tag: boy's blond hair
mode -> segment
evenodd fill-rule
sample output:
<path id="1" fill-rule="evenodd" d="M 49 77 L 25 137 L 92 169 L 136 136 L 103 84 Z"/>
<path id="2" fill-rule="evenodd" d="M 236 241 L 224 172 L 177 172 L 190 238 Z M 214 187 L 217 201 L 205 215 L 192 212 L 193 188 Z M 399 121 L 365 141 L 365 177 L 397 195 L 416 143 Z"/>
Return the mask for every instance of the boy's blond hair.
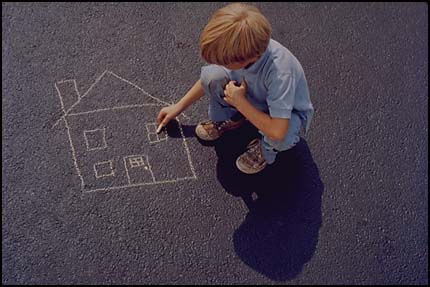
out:
<path id="1" fill-rule="evenodd" d="M 254 57 L 259 56 L 266 50 L 270 39 L 272 30 L 269 22 L 256 7 L 247 4 L 237 3 L 232 3 L 216 11 L 213 15 L 201 34 L 200 43 L 201 56 L 210 64 L 227 65 L 248 60 Z"/>

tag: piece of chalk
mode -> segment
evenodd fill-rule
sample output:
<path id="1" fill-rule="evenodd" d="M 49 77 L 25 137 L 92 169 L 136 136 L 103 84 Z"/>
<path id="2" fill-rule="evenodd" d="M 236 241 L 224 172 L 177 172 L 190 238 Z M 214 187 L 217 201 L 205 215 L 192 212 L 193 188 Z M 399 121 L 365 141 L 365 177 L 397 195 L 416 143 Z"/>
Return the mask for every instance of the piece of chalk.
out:
<path id="1" fill-rule="evenodd" d="M 162 123 L 161 122 L 156 131 L 157 135 L 158 134 L 160 133 L 163 127 Z"/>

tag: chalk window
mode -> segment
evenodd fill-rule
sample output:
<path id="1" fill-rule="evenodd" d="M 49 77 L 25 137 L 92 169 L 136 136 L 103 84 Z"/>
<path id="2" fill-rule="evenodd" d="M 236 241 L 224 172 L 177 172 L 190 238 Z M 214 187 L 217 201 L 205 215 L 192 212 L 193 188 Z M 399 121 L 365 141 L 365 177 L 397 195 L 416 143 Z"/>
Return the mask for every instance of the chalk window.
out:
<path id="1" fill-rule="evenodd" d="M 167 140 L 167 135 L 165 131 L 163 131 L 159 134 L 156 133 L 157 125 L 156 123 L 150 123 L 145 125 L 148 133 L 148 138 L 150 143 L 155 143 Z"/>
<path id="2" fill-rule="evenodd" d="M 112 160 L 108 160 L 110 161 L 99 162 L 95 163 L 94 166 L 94 170 L 96 178 L 111 176 L 114 176 L 113 164 Z"/>
<path id="3" fill-rule="evenodd" d="M 145 163 L 145 161 L 143 157 L 141 156 L 137 156 L 139 157 L 135 157 L 129 158 L 129 161 L 130 167 L 134 168 L 135 167 L 146 166 Z"/>
<path id="4" fill-rule="evenodd" d="M 89 130 L 84 130 L 84 136 L 87 148 L 88 151 L 99 150 L 107 148 L 106 137 L 106 132 L 105 128 L 101 129 Z"/>

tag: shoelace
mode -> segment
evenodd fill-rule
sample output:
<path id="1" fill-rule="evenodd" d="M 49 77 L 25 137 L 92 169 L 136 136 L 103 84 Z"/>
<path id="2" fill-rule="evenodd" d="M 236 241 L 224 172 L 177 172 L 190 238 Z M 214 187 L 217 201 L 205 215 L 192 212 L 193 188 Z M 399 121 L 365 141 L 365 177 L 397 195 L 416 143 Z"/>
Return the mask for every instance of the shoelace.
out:
<path id="1" fill-rule="evenodd" d="M 250 145 L 248 150 L 246 151 L 247 155 L 248 158 L 251 159 L 253 165 L 258 164 L 262 162 L 262 156 L 260 148 L 259 141 L 256 141 Z"/>
<path id="2" fill-rule="evenodd" d="M 215 125 L 218 130 L 219 130 L 229 123 L 228 119 L 227 121 L 217 122 L 215 122 Z"/>
<path id="3" fill-rule="evenodd" d="M 213 125 L 214 129 L 210 128 L 204 129 L 212 136 L 216 134 L 216 132 L 219 132 L 221 128 L 225 125 L 225 121 L 220 122 L 208 121 L 201 124 L 204 126 L 209 126 Z"/>

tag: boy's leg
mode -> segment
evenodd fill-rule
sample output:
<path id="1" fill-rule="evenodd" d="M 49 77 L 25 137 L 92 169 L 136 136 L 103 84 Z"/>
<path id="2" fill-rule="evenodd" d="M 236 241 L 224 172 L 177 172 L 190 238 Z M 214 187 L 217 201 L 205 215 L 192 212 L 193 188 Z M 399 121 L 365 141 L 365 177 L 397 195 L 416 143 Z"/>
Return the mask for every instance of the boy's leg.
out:
<path id="1" fill-rule="evenodd" d="M 278 152 L 287 150 L 295 146 L 300 140 L 299 133 L 302 123 L 299 116 L 293 112 L 289 124 L 289 128 L 286 137 L 281 141 L 274 141 L 269 138 L 260 132 L 263 136 L 262 139 L 256 139 L 252 140 L 243 154 L 239 156 L 236 162 L 238 169 L 245 173 L 250 174 L 258 173 L 264 169 L 267 164 L 272 164 L 275 160 Z"/>
<path id="2" fill-rule="evenodd" d="M 261 142 L 262 152 L 264 158 L 268 164 L 272 164 L 275 160 L 278 152 L 283 151 L 290 149 L 296 145 L 300 140 L 299 134 L 302 124 L 300 117 L 296 113 L 292 112 L 291 117 L 289 120 L 289 125 L 287 134 L 282 141 L 274 141 L 269 138 L 263 134 L 263 137 Z"/>
<path id="3" fill-rule="evenodd" d="M 223 99 L 224 95 L 224 89 L 230 80 L 230 78 L 226 70 L 224 70 L 221 66 L 215 65 L 211 65 L 202 67 L 201 74 L 201 82 L 206 94 L 210 97 L 210 101 L 208 115 L 209 113 L 209 119 L 215 122 L 219 122 L 227 120 L 233 118 L 239 120 L 241 115 L 235 108 L 230 105 Z"/>
<path id="4" fill-rule="evenodd" d="M 240 127 L 243 123 L 245 119 L 242 114 L 238 112 L 235 108 L 228 104 L 224 99 L 224 89 L 230 80 L 229 74 L 221 66 L 213 65 L 202 67 L 201 81 L 204 91 L 209 97 L 210 104 L 209 107 L 209 121 L 205 121 L 198 124 L 195 131 L 197 136 L 201 139 L 207 141 L 212 141 L 217 139 L 225 132 Z"/>

